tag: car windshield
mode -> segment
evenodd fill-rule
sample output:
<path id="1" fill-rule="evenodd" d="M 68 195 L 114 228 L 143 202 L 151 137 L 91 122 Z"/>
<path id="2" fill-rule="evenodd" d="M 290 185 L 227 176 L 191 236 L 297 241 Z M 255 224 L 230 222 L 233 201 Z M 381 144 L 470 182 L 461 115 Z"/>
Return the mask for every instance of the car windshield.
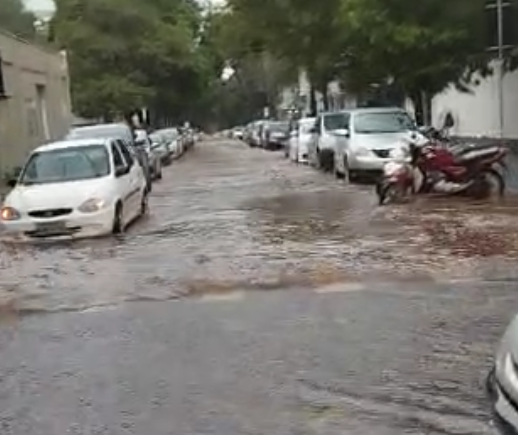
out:
<path id="1" fill-rule="evenodd" d="M 123 125 L 95 125 L 97 126 L 75 128 L 71 130 L 66 137 L 67 140 L 74 139 L 106 138 L 122 139 L 131 142 L 133 138 L 131 131 L 129 128 Z"/>
<path id="2" fill-rule="evenodd" d="M 332 131 L 340 129 L 349 129 L 348 122 L 348 118 L 345 113 L 335 113 L 331 114 L 324 115 L 323 120 L 324 127 L 326 131 Z"/>
<path id="3" fill-rule="evenodd" d="M 165 133 L 165 137 L 169 140 L 174 140 L 178 138 L 179 134 L 177 131 L 169 131 Z"/>
<path id="4" fill-rule="evenodd" d="M 272 123 L 268 126 L 270 130 L 270 131 L 274 132 L 285 133 L 289 132 L 289 123 L 285 122 L 281 122 L 277 123 Z"/>
<path id="5" fill-rule="evenodd" d="M 354 132 L 362 134 L 393 133 L 403 132 L 416 129 L 414 122 L 412 120 L 408 114 L 402 111 L 395 111 L 393 112 L 379 112 L 359 113 L 354 118 Z"/>
<path id="6" fill-rule="evenodd" d="M 98 178 L 106 176 L 110 174 L 110 169 L 109 156 L 105 145 L 89 145 L 85 146 L 77 146 L 47 151 L 35 152 L 32 154 L 23 171 L 19 183 L 24 185 L 54 183 L 74 181 Z"/>

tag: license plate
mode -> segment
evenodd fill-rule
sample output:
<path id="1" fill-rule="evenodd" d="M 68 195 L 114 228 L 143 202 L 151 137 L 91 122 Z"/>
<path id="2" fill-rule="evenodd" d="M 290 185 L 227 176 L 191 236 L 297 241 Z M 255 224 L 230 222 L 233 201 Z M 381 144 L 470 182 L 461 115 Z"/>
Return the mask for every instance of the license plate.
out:
<path id="1" fill-rule="evenodd" d="M 51 234 L 60 233 L 66 230 L 66 222 L 64 221 L 57 221 L 53 222 L 47 222 L 37 223 L 36 226 L 36 230 L 38 233 L 45 234 Z"/>

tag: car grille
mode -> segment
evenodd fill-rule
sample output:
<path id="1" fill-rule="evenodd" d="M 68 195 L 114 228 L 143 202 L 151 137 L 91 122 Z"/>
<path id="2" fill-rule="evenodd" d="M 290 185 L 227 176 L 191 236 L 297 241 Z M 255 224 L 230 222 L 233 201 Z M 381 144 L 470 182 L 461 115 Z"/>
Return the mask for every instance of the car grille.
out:
<path id="1" fill-rule="evenodd" d="M 381 158 L 389 158 L 390 152 L 392 150 L 373 150 L 373 151 L 376 155 L 377 156 Z"/>
<path id="2" fill-rule="evenodd" d="M 68 208 L 61 208 L 57 209 L 51 209 L 41 210 L 29 211 L 28 215 L 35 218 L 51 218 L 68 215 L 68 214 L 72 213 L 72 209 Z"/>

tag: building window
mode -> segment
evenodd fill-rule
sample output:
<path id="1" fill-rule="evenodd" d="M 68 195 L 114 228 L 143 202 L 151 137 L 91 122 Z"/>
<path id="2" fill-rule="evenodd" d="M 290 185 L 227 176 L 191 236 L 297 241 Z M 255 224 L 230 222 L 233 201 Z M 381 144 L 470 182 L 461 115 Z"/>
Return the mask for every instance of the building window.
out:
<path id="1" fill-rule="evenodd" d="M 27 130 L 30 137 L 38 137 L 39 130 L 38 127 L 38 117 L 37 113 L 36 102 L 30 99 L 25 100 L 26 112 Z"/>

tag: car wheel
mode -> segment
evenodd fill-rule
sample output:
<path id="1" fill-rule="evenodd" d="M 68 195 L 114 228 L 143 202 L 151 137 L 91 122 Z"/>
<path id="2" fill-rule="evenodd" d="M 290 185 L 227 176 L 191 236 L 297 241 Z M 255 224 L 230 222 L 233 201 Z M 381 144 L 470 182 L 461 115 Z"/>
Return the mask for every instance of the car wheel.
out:
<path id="1" fill-rule="evenodd" d="M 320 154 L 320 150 L 317 149 L 314 155 L 313 156 L 311 164 L 314 168 L 319 170 L 321 169 L 320 166 L 321 159 Z"/>
<path id="2" fill-rule="evenodd" d="M 146 191 L 144 191 L 141 197 L 140 214 L 141 216 L 145 216 L 149 211 L 149 207 L 148 194 Z"/>
<path id="3" fill-rule="evenodd" d="M 350 182 L 350 173 L 347 156 L 344 156 L 343 161 L 343 170 L 340 174 L 340 176 L 339 178 L 345 182 L 348 183 Z"/>
<path id="4" fill-rule="evenodd" d="M 356 182 L 360 179 L 360 175 L 362 175 L 357 171 L 353 171 L 349 169 L 348 172 L 348 178 L 350 182 Z"/>
<path id="5" fill-rule="evenodd" d="M 319 167 L 325 171 L 323 172 L 328 172 L 333 173 L 334 171 L 334 154 L 332 150 L 326 149 L 327 150 L 322 150 L 319 154 Z"/>
<path id="6" fill-rule="evenodd" d="M 112 233 L 116 235 L 118 234 L 122 234 L 124 232 L 123 213 L 123 208 L 122 203 L 118 202 L 115 208 L 114 218 L 113 220 L 112 229 Z"/>

